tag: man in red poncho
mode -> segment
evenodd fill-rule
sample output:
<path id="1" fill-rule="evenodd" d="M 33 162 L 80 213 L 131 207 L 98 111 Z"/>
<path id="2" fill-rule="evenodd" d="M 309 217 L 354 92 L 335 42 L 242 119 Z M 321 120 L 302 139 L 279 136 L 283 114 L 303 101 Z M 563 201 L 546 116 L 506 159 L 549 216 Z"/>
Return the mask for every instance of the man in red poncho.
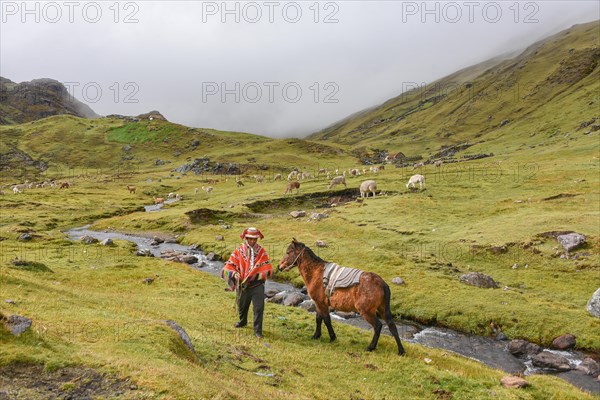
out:
<path id="1" fill-rule="evenodd" d="M 272 277 L 273 271 L 267 252 L 256 241 L 265 237 L 257 228 L 248 227 L 240 236 L 244 242 L 233 252 L 219 275 L 227 282 L 231 290 L 236 291 L 239 320 L 235 325 L 236 329 L 246 326 L 249 308 L 252 302 L 254 315 L 254 332 L 257 338 L 262 338 L 262 328 L 265 298 L 264 288 L 266 279 Z"/>

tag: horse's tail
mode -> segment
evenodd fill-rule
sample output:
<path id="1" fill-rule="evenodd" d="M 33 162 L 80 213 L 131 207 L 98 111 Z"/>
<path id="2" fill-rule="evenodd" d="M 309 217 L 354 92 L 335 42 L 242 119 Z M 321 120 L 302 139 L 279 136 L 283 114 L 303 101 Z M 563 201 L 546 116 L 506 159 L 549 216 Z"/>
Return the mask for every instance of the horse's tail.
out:
<path id="1" fill-rule="evenodd" d="M 384 291 L 385 311 L 385 318 L 386 322 L 393 321 L 393 316 L 391 310 L 391 291 L 389 286 L 385 281 L 383 287 Z"/>

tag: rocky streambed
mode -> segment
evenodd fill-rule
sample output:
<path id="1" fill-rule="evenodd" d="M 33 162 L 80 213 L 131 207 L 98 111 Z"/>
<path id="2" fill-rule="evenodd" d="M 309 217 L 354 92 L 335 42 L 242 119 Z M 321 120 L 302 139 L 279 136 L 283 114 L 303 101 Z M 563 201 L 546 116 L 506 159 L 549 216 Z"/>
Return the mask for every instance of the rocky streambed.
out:
<path id="1" fill-rule="evenodd" d="M 467 334 L 445 328 L 426 326 L 410 321 L 397 321 L 398 330 L 403 340 L 425 346 L 447 350 L 481 362 L 493 368 L 499 369 L 511 374 L 553 374 L 589 392 L 600 393 L 599 364 L 591 358 L 580 352 L 572 350 L 559 351 L 542 348 L 534 344 L 517 340 L 510 341 L 501 334 L 494 338 Z M 217 275 L 222 268 L 223 263 L 214 259 L 211 254 L 206 254 L 194 246 L 183 246 L 168 238 L 149 237 L 127 234 L 111 231 L 92 231 L 86 227 L 70 229 L 67 233 L 70 240 L 82 240 L 88 242 L 105 242 L 109 240 L 125 240 L 137 244 L 137 255 L 159 257 L 167 260 L 185 263 L 197 270 Z M 289 284 L 269 280 L 266 284 L 267 302 L 304 308 L 309 312 L 314 312 L 314 306 L 306 292 Z M 357 313 L 332 312 L 332 319 L 364 329 L 372 329 Z M 382 333 L 390 335 L 388 329 L 384 326 Z"/>

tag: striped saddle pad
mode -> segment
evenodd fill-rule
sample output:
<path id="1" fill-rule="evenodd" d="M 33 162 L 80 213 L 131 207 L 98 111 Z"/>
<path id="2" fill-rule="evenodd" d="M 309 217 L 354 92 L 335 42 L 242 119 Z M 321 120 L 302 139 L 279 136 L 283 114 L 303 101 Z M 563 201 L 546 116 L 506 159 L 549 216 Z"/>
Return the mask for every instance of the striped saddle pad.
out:
<path id="1" fill-rule="evenodd" d="M 325 288 L 326 294 L 329 298 L 331 296 L 336 288 L 340 288 L 352 286 L 358 284 L 363 271 L 358 269 L 343 267 L 335 263 L 326 263 L 323 278 L 323 284 Z"/>

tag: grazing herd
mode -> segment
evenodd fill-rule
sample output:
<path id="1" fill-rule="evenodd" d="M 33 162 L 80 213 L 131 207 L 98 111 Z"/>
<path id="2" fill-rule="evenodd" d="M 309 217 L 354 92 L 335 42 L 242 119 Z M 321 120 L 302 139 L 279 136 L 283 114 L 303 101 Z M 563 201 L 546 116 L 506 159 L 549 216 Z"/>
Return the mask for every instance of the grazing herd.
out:
<path id="1" fill-rule="evenodd" d="M 382 165 L 380 166 L 370 166 L 368 169 L 350 168 L 346 170 L 335 169 L 335 171 L 330 171 L 321 167 L 316 175 L 318 179 L 322 179 L 323 174 L 327 179 L 329 183 L 327 187 L 330 191 L 340 184 L 347 188 L 346 176 L 357 177 L 368 173 L 377 174 L 386 167 Z M 69 189 L 73 184 L 67 181 L 63 181 L 57 182 L 52 180 L 39 183 L 26 182 L 22 184 L 11 185 L 10 187 L 14 194 L 21 194 L 28 189 L 48 187 L 62 189 Z M 299 194 L 300 185 L 300 181 L 314 178 L 313 174 L 293 169 L 287 176 L 287 182 L 283 195 L 293 194 L 294 190 Z M 359 186 L 360 197 L 365 198 L 370 196 L 374 198 L 377 194 L 377 181 L 370 179 L 362 182 Z M 406 188 L 410 190 L 417 190 L 416 185 L 419 184 L 419 190 L 426 190 L 425 176 L 421 174 L 414 174 L 408 181 Z M 184 198 L 178 193 L 171 192 L 165 197 L 153 197 L 154 204 L 164 204 L 166 199 L 182 200 Z M 257 183 L 265 183 L 265 177 L 261 175 L 254 175 L 249 178 L 252 179 Z M 201 186 L 202 191 L 209 195 L 215 190 L 215 186 Z M 246 187 L 240 176 L 236 176 L 235 183 L 238 188 Z M 131 194 L 136 194 L 136 186 L 132 185 L 126 185 L 126 190 Z M 281 181 L 283 177 L 282 173 L 278 173 L 273 176 L 272 181 Z M 215 185 L 220 182 L 219 180 L 204 180 Z M 413 165 L 413 169 L 423 167 L 422 163 Z M 193 192 L 197 196 L 201 190 L 196 187 Z M 437 167 L 441 166 L 441 161 L 433 163 Z M 5 192 L 0 189 L 0 195 L 4 195 Z M 336 175 L 332 178 L 332 172 Z"/>

